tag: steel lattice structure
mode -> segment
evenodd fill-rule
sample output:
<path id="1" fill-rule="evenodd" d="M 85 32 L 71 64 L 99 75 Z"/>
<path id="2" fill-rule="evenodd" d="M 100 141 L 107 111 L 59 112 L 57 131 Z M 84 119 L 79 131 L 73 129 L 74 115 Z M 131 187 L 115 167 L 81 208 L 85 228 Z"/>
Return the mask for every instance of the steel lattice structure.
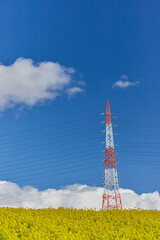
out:
<path id="1" fill-rule="evenodd" d="M 114 208 L 122 209 L 122 204 L 121 197 L 119 191 L 119 187 L 118 180 L 116 163 L 115 154 L 113 137 L 112 122 L 111 117 L 110 106 L 109 101 L 107 101 L 106 108 L 106 148 L 105 167 L 105 174 L 104 191 L 102 204 L 102 208 L 103 210 L 110 209 L 116 209 Z"/>

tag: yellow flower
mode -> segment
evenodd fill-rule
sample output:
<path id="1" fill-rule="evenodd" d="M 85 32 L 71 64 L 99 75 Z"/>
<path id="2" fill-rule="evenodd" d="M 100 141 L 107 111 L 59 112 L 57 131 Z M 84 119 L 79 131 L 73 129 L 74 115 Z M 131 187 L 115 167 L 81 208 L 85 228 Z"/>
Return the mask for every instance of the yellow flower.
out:
<path id="1" fill-rule="evenodd" d="M 16 208 L 0 208 L 0 239 L 9 240 L 7 239 L 15 240 L 19 239 L 24 240 L 28 239 L 31 240 L 71 240 L 119 240 L 128 239 L 132 240 L 137 239 L 141 239 L 145 240 L 152 239 L 160 239 L 160 211 L 138 210 L 134 209 L 130 210 L 111 210 L 105 211 L 66 209 L 62 207 L 58 209 L 47 208 L 49 209 L 30 209 Z"/>

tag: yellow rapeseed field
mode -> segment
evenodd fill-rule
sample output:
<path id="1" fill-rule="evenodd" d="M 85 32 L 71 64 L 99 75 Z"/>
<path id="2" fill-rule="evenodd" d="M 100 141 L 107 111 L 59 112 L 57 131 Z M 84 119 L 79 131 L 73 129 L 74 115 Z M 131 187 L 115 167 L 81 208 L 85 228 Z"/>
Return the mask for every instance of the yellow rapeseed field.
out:
<path id="1" fill-rule="evenodd" d="M 135 240 L 139 239 L 148 240 L 160 239 L 160 211 L 136 210 L 115 210 L 103 211 L 87 210 L 65 209 L 64 208 L 54 209 L 50 208 L 46 209 L 40 209 L 8 208 L 0 208 L 0 239 L 8 239 L 12 240 L 21 239 L 49 240 L 53 239 L 66 240 L 64 239 L 73 240 L 108 240 L 113 240 L 122 239 Z"/>

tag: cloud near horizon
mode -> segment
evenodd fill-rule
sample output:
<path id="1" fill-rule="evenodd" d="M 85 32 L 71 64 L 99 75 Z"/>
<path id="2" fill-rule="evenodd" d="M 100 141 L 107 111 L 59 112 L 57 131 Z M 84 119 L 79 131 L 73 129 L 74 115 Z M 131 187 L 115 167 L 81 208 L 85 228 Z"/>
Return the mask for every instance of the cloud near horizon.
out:
<path id="1" fill-rule="evenodd" d="M 102 200 L 103 188 L 99 187 L 93 187 L 85 185 L 75 184 L 66 187 L 61 189 L 47 189 L 43 191 L 39 191 L 39 190 L 35 188 L 30 186 L 26 186 L 21 188 L 16 184 L 11 182 L 4 181 L 0 181 L 0 206 L 16 207 L 39 208 L 44 208 L 51 207 L 56 208 L 61 207 L 71 208 L 71 207 L 79 209 L 84 208 L 100 210 L 102 205 Z M 140 195 L 136 194 L 134 191 L 127 189 L 120 189 L 122 200 L 123 208 L 132 208 L 151 209 L 155 209 L 160 210 L 160 196 L 158 192 L 148 193 L 144 193 Z"/>
<path id="2" fill-rule="evenodd" d="M 128 81 L 128 76 L 126 75 L 122 75 L 121 78 L 122 79 L 114 83 L 112 87 L 116 87 L 124 89 L 125 88 L 127 88 L 133 86 L 138 86 L 139 85 L 139 81 L 132 82 Z"/>
<path id="3" fill-rule="evenodd" d="M 39 103 L 43 103 L 48 100 L 53 101 L 56 97 L 66 93 L 70 96 L 83 91 L 82 87 L 77 87 L 79 84 L 73 80 L 73 76 L 76 71 L 72 68 L 67 68 L 63 66 L 58 63 L 50 62 L 41 62 L 37 64 L 33 63 L 32 59 L 18 58 L 12 65 L 6 66 L 0 63 L 0 111 L 4 111 L 7 109 L 15 107 L 17 105 L 23 105 L 31 107 Z"/>

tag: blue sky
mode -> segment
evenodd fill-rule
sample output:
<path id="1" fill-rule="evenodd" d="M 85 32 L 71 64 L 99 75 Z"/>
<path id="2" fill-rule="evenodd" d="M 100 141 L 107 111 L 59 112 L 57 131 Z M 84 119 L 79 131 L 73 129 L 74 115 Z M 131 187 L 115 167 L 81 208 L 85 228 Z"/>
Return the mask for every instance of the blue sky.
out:
<path id="1" fill-rule="evenodd" d="M 159 13 L 160 9 L 159 1 L 152 2 L 147 0 L 125 1 L 111 1 L 103 0 L 99 1 L 89 0 L 66 1 L 58 0 L 13 1 L 6 0 L 0 2 L 0 63 L 7 66 L 14 64 L 17 58 L 32 59 L 35 64 L 42 62 L 57 62 L 61 65 L 76 70 L 72 77 L 72 88 L 76 82 L 83 91 L 69 97 L 65 91 L 53 100 L 47 100 L 42 103 L 37 102 L 31 107 L 20 102 L 2 110 L 0 120 L 0 158 L 1 166 L 0 170 L 1 180 L 11 181 L 23 186 L 28 184 L 41 189 L 52 187 L 58 188 L 65 185 L 76 183 L 88 184 L 92 186 L 101 186 L 103 176 L 99 173 L 104 170 L 104 163 L 99 161 L 105 158 L 101 151 L 105 147 L 99 143 L 105 140 L 105 135 L 99 131 L 105 127 L 98 123 L 105 119 L 98 114 L 105 111 L 106 100 L 109 99 L 113 116 L 119 117 L 113 119 L 113 124 L 118 126 L 114 127 L 115 137 L 117 155 L 119 178 L 121 187 L 132 189 L 138 193 L 160 191 L 159 183 L 160 179 L 159 173 L 160 169 L 160 129 L 160 101 L 159 97 L 160 77 L 159 65 L 160 59 L 160 33 L 159 29 L 160 23 Z M 127 87 L 113 86 L 117 81 L 127 82 L 132 85 Z M 5 79 L 1 79 L 2 84 Z"/>

